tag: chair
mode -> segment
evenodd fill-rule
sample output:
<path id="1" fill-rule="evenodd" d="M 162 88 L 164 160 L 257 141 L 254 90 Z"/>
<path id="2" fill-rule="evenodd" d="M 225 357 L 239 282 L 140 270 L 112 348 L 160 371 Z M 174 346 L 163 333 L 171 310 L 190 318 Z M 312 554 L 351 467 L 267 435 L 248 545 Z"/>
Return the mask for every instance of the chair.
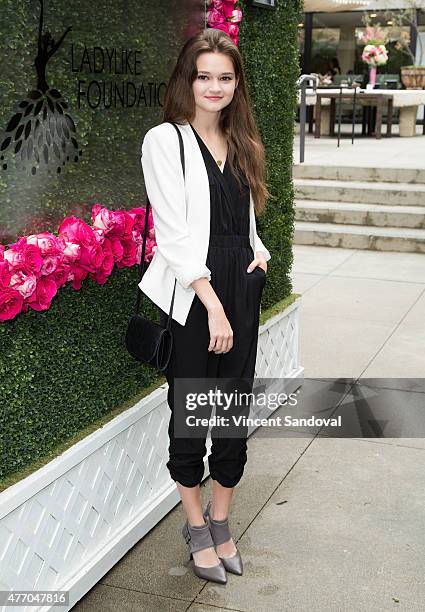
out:
<path id="1" fill-rule="evenodd" d="M 401 89 L 401 82 L 400 75 L 396 74 L 379 74 L 378 72 L 376 79 L 376 84 L 377 88 L 394 89 Z"/>
<path id="2" fill-rule="evenodd" d="M 376 82 L 375 89 L 398 89 L 402 88 L 401 80 L 399 74 L 383 73 L 378 73 L 376 76 Z M 363 107 L 362 128 L 362 134 L 365 135 L 367 126 L 367 133 L 370 134 L 375 129 L 376 113 L 376 108 L 367 106 Z"/>

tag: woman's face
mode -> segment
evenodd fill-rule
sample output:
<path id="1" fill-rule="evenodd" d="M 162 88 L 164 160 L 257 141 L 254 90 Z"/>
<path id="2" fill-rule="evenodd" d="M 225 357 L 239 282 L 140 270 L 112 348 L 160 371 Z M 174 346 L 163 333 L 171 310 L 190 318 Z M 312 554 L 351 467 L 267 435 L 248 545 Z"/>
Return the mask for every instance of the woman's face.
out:
<path id="1" fill-rule="evenodd" d="M 229 104 L 232 100 L 237 83 L 232 60 L 227 55 L 217 52 L 204 52 L 199 55 L 197 61 L 197 69 L 198 73 L 192 85 L 196 106 L 204 111 L 211 112 L 218 112 Z"/>

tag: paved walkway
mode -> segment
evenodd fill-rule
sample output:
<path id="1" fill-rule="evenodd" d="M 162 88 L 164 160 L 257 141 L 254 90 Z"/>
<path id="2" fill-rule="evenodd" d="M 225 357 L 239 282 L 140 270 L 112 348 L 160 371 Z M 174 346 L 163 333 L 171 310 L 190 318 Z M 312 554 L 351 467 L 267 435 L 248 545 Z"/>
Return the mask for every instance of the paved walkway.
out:
<path id="1" fill-rule="evenodd" d="M 423 438 L 370 438 L 328 438 L 309 432 L 284 438 L 263 437 L 265 431 L 249 439 L 248 461 L 244 477 L 236 489 L 230 520 L 233 533 L 244 560 L 245 571 L 242 577 L 230 575 L 226 586 L 205 582 L 195 577 L 188 566 L 188 549 L 179 532 L 184 519 L 181 503 L 173 510 L 114 567 L 74 609 L 79 612 L 105 610 L 156 612 L 284 611 L 315 612 L 387 612 L 391 610 L 422 611 L 425 605 L 425 538 L 425 443 Z M 301 320 L 301 357 L 307 379 L 304 384 L 326 393 L 330 385 L 319 377 L 390 378 L 387 397 L 399 410 L 420 399 L 425 395 L 405 390 L 416 384 L 404 378 L 425 376 L 424 356 L 425 338 L 425 259 L 423 255 L 349 250 L 321 247 L 294 246 L 293 290 L 303 294 Z M 208 478 L 201 489 L 204 502 L 209 496 L 212 481 Z M 318 393 L 317 404 L 325 396 Z"/>
<path id="2" fill-rule="evenodd" d="M 359 133 L 351 144 L 351 126 L 343 125 L 344 134 L 340 141 L 340 147 L 337 147 L 337 137 L 323 136 L 319 139 L 315 139 L 311 134 L 306 133 L 305 152 L 305 163 L 322 165 L 361 166 L 407 168 L 425 168 L 425 138 L 422 134 L 422 126 L 417 126 L 417 137 L 400 137 L 396 134 L 390 138 L 383 136 L 380 140 L 370 137 L 362 137 Z M 299 139 L 298 135 L 295 139 L 294 154 L 294 163 L 299 163 Z M 395 131 L 398 131 L 398 126 L 395 126 Z M 360 130 L 361 126 L 356 126 Z"/>

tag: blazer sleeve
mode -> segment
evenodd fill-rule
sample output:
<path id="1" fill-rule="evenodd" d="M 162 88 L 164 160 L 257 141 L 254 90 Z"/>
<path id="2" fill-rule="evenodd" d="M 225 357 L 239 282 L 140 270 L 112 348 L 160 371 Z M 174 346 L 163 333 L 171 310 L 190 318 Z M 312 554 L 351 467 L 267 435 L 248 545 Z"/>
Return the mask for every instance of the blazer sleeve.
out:
<path id="1" fill-rule="evenodd" d="M 254 208 L 253 200 L 252 198 L 252 193 L 250 196 L 250 215 L 251 219 L 250 222 L 253 226 L 254 238 L 254 256 L 258 250 L 259 251 L 264 253 L 265 259 L 267 261 L 271 259 L 271 254 L 265 246 L 258 235 L 256 229 L 256 224 Z"/>
<path id="2" fill-rule="evenodd" d="M 204 262 L 197 257 L 197 249 L 194 244 L 190 228 L 186 220 L 186 201 L 184 179 L 181 163 L 179 142 L 174 127 L 169 126 L 172 130 L 170 137 L 162 130 L 151 129 L 146 134 L 143 141 L 141 158 L 146 190 L 152 209 L 156 242 L 160 253 L 165 259 L 172 270 L 177 280 L 184 288 L 188 288 L 194 280 L 203 277 L 211 278 L 211 272 Z"/>

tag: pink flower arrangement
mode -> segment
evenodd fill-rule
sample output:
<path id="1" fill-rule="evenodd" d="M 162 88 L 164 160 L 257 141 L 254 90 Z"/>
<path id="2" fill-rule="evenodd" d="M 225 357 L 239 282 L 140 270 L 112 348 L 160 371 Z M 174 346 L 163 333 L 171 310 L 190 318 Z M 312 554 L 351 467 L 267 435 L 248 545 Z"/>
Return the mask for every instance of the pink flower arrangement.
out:
<path id="1" fill-rule="evenodd" d="M 239 24 L 242 20 L 242 12 L 240 8 L 235 8 L 236 0 L 210 0 L 209 5 L 209 9 L 207 12 L 207 22 L 209 27 L 222 30 L 230 36 L 235 45 L 238 45 Z"/>
<path id="2" fill-rule="evenodd" d="M 388 60 L 388 54 L 385 45 L 375 45 L 369 44 L 364 47 L 362 54 L 362 61 L 371 66 L 374 67 L 386 64 Z"/>
<path id="3" fill-rule="evenodd" d="M 116 263 L 118 268 L 129 267 L 140 264 L 145 216 L 145 208 L 137 207 L 130 210 L 110 210 L 97 203 L 92 206 L 91 226 L 76 216 L 66 217 L 59 228 L 57 237 L 47 231 L 21 238 L 6 249 L 4 245 L 0 245 L 0 322 L 12 319 L 22 312 L 27 312 L 29 308 L 38 311 L 48 310 L 59 288 L 71 281 L 75 290 L 81 289 L 82 282 L 88 275 L 99 284 L 105 284 Z M 149 262 L 152 258 L 156 247 L 152 213 L 150 209 L 146 242 L 145 261 Z"/>
<path id="4" fill-rule="evenodd" d="M 387 35 L 383 29 L 378 24 L 374 26 L 367 26 L 364 32 L 360 32 L 359 34 L 358 41 L 366 45 L 368 44 L 375 45 L 384 45 L 387 41 Z"/>

